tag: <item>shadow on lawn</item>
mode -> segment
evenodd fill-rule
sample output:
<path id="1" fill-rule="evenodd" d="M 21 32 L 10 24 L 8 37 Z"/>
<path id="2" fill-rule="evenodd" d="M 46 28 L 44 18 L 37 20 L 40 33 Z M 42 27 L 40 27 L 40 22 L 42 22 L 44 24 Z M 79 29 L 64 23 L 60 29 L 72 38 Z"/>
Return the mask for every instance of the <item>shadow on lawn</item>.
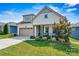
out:
<path id="1" fill-rule="evenodd" d="M 62 46 L 64 45 L 59 45 L 55 43 L 53 43 L 51 44 L 52 48 L 59 50 L 57 51 L 62 51 L 69 55 L 72 55 L 77 54 L 78 56 L 79 52 L 78 54 L 79 50 L 79 49 L 76 48 L 71 46 L 72 47 Z"/>
<path id="2" fill-rule="evenodd" d="M 23 41 L 25 42 L 32 45 L 32 46 L 43 47 L 49 46 L 49 45 L 48 41 L 40 41 L 30 40 L 26 40 L 28 41 Z"/>
<path id="3" fill-rule="evenodd" d="M 25 42 L 33 46 L 40 47 L 45 47 L 50 46 L 55 49 L 59 51 L 63 51 L 64 52 L 68 55 L 74 55 L 72 56 L 77 55 L 79 54 L 79 49 L 73 47 L 69 47 L 57 44 L 52 42 L 53 43 L 46 41 L 38 41 L 32 40 L 29 40 L 25 41 Z"/>

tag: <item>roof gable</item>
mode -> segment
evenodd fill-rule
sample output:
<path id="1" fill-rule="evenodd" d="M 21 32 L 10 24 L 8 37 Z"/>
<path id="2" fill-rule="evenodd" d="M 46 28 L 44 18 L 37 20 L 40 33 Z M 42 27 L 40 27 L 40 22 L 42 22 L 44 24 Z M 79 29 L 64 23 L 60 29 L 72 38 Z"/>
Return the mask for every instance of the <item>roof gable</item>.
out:
<path id="1" fill-rule="evenodd" d="M 47 13 L 52 12 L 46 7 L 45 7 L 38 13 L 42 14 L 40 13 Z"/>
<path id="2" fill-rule="evenodd" d="M 52 9 L 46 6 L 34 17 L 33 21 L 39 14 L 45 13 L 49 13 L 50 12 L 55 14 L 58 15 L 58 16 L 63 18 L 65 16 L 63 16 Z"/>

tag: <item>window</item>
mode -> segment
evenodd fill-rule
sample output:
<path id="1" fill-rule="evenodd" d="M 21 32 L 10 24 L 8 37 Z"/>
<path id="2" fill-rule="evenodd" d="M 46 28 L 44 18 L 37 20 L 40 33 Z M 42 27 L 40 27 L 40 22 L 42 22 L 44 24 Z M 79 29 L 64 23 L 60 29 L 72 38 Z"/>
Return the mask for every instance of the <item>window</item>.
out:
<path id="1" fill-rule="evenodd" d="M 44 17 L 44 18 L 48 18 L 48 17 L 47 13 Z"/>
<path id="2" fill-rule="evenodd" d="M 31 16 L 24 16 L 23 18 L 24 22 L 31 22 L 32 18 Z"/>

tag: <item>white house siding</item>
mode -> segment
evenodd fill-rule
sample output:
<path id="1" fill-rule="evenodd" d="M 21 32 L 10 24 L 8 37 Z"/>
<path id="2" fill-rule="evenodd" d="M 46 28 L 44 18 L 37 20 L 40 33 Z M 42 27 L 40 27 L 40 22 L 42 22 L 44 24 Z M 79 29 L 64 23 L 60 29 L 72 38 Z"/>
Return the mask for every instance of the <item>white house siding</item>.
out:
<path id="1" fill-rule="evenodd" d="M 36 38 L 37 34 L 37 27 L 35 26 L 33 26 L 33 30 L 34 28 L 33 33 Z"/>
<path id="2" fill-rule="evenodd" d="M 5 24 L 4 23 L 0 23 L 0 33 L 3 32 L 4 26 Z"/>
<path id="3" fill-rule="evenodd" d="M 41 25 L 50 24 L 54 24 L 55 22 L 58 23 L 60 19 L 61 18 L 57 15 L 51 12 L 51 13 L 46 13 L 40 14 L 34 19 L 33 24 L 34 25 Z M 48 18 L 44 18 L 44 16 L 47 14 L 48 16 Z"/>
<path id="4" fill-rule="evenodd" d="M 21 28 L 33 28 L 33 27 L 32 23 L 24 23 L 22 24 L 18 24 L 18 27 Z"/>
<path id="5" fill-rule="evenodd" d="M 51 25 L 49 25 L 49 34 L 50 36 L 53 31 L 53 26 Z"/>

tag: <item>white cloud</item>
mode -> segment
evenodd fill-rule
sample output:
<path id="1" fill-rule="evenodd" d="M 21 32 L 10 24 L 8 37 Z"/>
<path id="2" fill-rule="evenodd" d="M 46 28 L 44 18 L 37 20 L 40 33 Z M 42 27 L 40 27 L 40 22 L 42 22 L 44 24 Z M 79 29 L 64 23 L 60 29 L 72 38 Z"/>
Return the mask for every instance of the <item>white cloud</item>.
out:
<path id="1" fill-rule="evenodd" d="M 48 6 L 57 12 L 61 13 L 60 12 L 61 8 L 59 9 L 58 7 L 50 6 L 52 5 Z"/>
<path id="2" fill-rule="evenodd" d="M 79 3 L 66 3 L 70 6 L 74 6 L 78 4 Z"/>
<path id="3" fill-rule="evenodd" d="M 17 12 L 15 9 L 14 11 L 10 10 L 2 11 L 4 12 L 0 13 L 0 22 L 19 22 L 23 20 L 22 15 L 32 13 L 34 12 L 31 10 L 25 10 L 24 8 L 24 10 Z"/>
<path id="4" fill-rule="evenodd" d="M 72 7 L 77 5 L 79 3 L 64 3 L 66 4 L 62 7 Z"/>
<path id="5" fill-rule="evenodd" d="M 65 11 L 70 12 L 77 10 L 77 8 L 70 8 Z"/>
<path id="6" fill-rule="evenodd" d="M 1 14 L 0 15 L 0 20 L 3 22 L 14 22 L 12 21 L 16 22 L 20 21 L 22 18 L 20 14 L 16 12 L 10 11 L 5 11 Z"/>

